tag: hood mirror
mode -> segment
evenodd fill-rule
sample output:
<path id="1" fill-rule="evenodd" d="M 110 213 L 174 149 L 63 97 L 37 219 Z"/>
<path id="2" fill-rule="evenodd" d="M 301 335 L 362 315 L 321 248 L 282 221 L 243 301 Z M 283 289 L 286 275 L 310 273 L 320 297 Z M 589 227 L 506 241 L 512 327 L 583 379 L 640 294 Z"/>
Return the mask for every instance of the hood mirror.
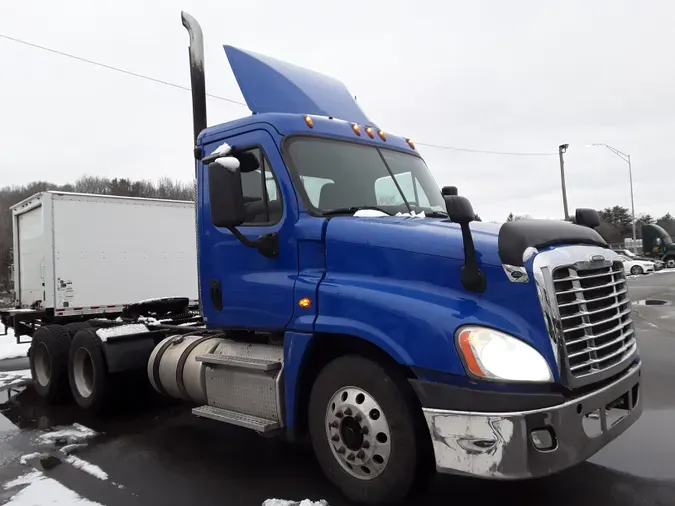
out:
<path id="1" fill-rule="evenodd" d="M 479 269 L 477 256 L 469 224 L 475 220 L 475 214 L 469 200 L 465 197 L 458 195 L 458 191 L 456 187 L 447 186 L 442 188 L 441 193 L 445 201 L 448 215 L 451 221 L 460 225 L 462 234 L 464 253 L 464 265 L 461 270 L 460 275 L 460 279 L 464 288 L 471 292 L 480 293 L 484 292 L 486 288 L 486 279 L 484 273 Z"/>

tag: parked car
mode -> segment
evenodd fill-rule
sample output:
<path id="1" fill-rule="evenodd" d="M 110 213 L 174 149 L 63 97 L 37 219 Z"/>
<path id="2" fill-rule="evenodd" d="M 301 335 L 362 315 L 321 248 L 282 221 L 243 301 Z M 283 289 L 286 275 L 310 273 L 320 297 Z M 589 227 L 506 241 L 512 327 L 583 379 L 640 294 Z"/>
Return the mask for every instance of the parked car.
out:
<path id="1" fill-rule="evenodd" d="M 655 271 L 655 266 L 654 262 L 650 261 L 640 260 L 630 259 L 632 258 L 623 255 L 619 255 L 623 263 L 625 274 L 638 275 L 656 272 Z"/>
<path id="2" fill-rule="evenodd" d="M 625 249 L 621 249 L 619 250 L 615 250 L 618 254 L 627 257 L 631 260 L 635 260 L 649 262 L 653 262 L 655 270 L 659 270 L 664 269 L 666 265 L 664 261 L 653 258 L 646 257 L 637 255 L 629 250 Z"/>

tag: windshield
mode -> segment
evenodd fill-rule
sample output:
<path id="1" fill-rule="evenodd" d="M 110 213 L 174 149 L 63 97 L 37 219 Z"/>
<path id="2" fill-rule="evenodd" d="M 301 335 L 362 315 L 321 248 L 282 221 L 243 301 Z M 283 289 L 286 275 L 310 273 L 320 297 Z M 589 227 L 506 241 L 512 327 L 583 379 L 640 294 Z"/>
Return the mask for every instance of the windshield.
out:
<path id="1" fill-rule="evenodd" d="M 348 142 L 308 137 L 296 137 L 289 140 L 287 148 L 291 168 L 301 183 L 301 196 L 307 206 L 323 213 L 338 209 L 346 209 L 356 207 L 376 207 L 390 213 L 414 211 L 445 212 L 445 205 L 439 189 L 423 160 L 419 157 L 401 152 Z"/>

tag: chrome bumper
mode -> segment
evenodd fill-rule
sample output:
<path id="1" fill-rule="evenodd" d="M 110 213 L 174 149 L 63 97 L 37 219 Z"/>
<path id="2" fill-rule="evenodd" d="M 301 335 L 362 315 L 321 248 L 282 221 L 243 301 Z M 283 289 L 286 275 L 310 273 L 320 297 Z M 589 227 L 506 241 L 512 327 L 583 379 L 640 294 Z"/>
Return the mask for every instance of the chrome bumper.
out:
<path id="1" fill-rule="evenodd" d="M 437 470 L 443 473 L 461 474 L 494 479 L 524 479 L 552 474 L 583 462 L 621 434 L 639 418 L 642 412 L 640 385 L 640 364 L 635 364 L 618 379 L 603 388 L 563 404 L 533 411 L 501 413 L 477 413 L 430 409 L 423 409 L 433 444 Z"/>

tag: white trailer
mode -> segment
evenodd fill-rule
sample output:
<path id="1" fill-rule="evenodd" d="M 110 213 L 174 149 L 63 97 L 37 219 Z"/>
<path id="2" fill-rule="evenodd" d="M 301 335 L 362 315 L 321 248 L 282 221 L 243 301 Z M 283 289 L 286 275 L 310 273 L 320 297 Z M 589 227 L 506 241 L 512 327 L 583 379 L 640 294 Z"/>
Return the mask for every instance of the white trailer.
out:
<path id="1" fill-rule="evenodd" d="M 53 309 L 56 316 L 120 311 L 123 306 L 144 299 L 179 296 L 196 300 L 198 291 L 195 237 L 195 211 L 193 202 L 67 193 L 50 191 L 37 194 L 12 207 L 14 232 L 15 286 L 17 308 Z"/>
<path id="2" fill-rule="evenodd" d="M 21 325 L 38 320 L 40 324 L 82 321 L 101 316 L 109 318 L 120 315 L 132 304 L 150 299 L 180 298 L 192 306 L 198 304 L 198 286 L 195 235 L 195 208 L 193 202 L 47 191 L 35 195 L 13 206 L 15 306 L 11 311 L 3 311 L 3 322 L 15 327 L 17 335 L 32 334 L 35 325 Z M 22 321 L 11 322 L 20 315 Z"/>

